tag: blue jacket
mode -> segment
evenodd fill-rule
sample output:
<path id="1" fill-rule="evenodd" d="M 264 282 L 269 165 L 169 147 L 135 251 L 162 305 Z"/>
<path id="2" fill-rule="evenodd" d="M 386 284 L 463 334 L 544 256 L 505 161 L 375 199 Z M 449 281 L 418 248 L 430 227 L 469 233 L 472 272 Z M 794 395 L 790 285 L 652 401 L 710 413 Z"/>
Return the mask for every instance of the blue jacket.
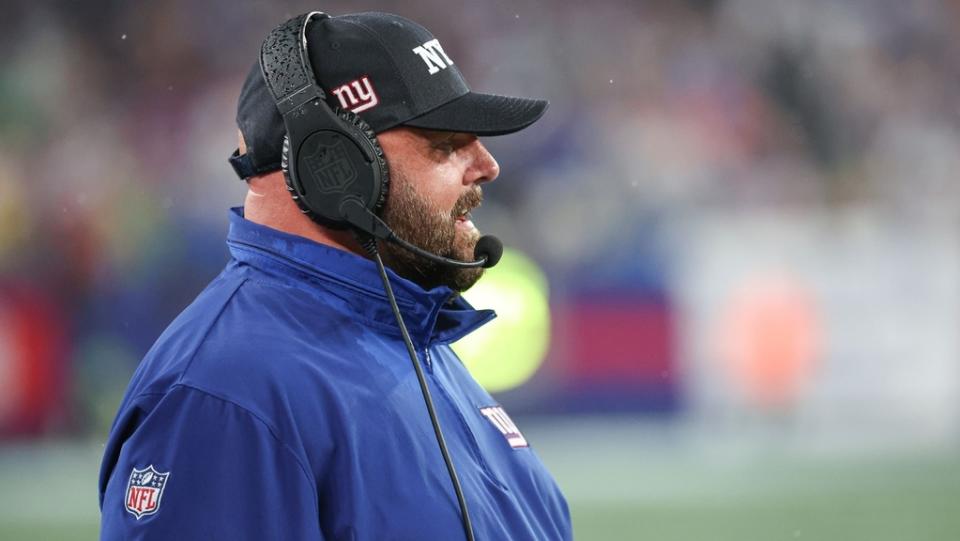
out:
<path id="1" fill-rule="evenodd" d="M 373 261 L 244 220 L 241 209 L 232 209 L 228 244 L 232 257 L 226 268 L 170 326 L 151 348 L 132 379 L 111 430 L 103 458 L 99 482 L 102 539 L 411 540 L 454 540 L 463 538 L 459 510 L 409 358 Z M 572 538 L 568 507 L 557 485 L 496 401 L 473 380 L 448 345 L 495 317 L 491 310 L 475 310 L 445 287 L 428 291 L 390 272 L 396 296 L 428 380 L 450 451 L 463 486 L 478 540 L 555 540 Z"/>

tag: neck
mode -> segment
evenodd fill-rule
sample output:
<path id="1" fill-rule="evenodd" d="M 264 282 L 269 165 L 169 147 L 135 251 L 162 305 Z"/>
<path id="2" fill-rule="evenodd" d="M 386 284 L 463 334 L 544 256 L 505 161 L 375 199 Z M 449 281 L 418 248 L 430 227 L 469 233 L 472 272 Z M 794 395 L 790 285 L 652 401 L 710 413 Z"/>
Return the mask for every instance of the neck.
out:
<path id="1" fill-rule="evenodd" d="M 282 172 L 277 171 L 260 176 L 253 177 L 248 180 L 249 189 L 246 196 L 244 206 L 244 217 L 251 221 L 283 232 L 304 237 L 319 243 L 366 257 L 366 253 L 358 243 L 350 231 L 332 230 L 321 226 L 302 213 L 291 197 L 286 187 Z"/>

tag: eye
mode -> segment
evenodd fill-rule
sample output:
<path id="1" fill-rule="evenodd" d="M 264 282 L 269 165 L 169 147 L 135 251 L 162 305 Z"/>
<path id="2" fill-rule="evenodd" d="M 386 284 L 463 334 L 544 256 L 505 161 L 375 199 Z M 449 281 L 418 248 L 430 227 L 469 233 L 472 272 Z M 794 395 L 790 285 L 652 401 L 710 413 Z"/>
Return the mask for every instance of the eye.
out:
<path id="1" fill-rule="evenodd" d="M 477 139 L 476 135 L 465 133 L 432 131 L 427 135 L 430 151 L 437 157 L 447 158 L 470 144 Z"/>
<path id="2" fill-rule="evenodd" d="M 456 150 L 456 146 L 454 140 L 454 136 L 451 135 L 450 137 L 445 137 L 441 139 L 435 141 L 431 144 L 431 148 L 437 151 L 447 154 L 451 154 Z"/>

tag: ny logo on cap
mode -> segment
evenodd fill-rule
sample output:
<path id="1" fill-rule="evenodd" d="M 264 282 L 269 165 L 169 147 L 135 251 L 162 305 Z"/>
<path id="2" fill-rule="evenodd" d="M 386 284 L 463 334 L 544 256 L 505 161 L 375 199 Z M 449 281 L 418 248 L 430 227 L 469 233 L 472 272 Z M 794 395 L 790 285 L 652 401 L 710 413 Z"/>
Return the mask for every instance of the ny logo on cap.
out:
<path id="1" fill-rule="evenodd" d="M 350 111 L 356 113 L 367 110 L 375 106 L 379 103 L 379 99 L 368 77 L 363 75 L 363 77 L 340 86 L 331 90 L 331 93 L 337 96 L 342 108 Z"/>
<path id="2" fill-rule="evenodd" d="M 453 61 L 446 54 L 440 44 L 438 39 L 433 39 L 411 50 L 420 56 L 422 60 L 426 63 L 430 75 L 435 74 L 453 64 Z"/>

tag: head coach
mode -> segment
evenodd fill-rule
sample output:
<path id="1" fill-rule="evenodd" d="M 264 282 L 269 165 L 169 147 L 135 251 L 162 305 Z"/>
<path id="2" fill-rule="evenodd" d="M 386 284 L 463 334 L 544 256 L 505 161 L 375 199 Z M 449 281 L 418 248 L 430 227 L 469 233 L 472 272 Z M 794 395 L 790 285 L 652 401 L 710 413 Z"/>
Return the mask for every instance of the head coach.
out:
<path id="1" fill-rule="evenodd" d="M 366 13 L 332 17 L 315 11 L 284 22 L 267 37 L 241 91 L 238 109 L 240 144 L 229 163 L 249 187 L 244 207 L 231 210 L 227 243 L 232 257 L 224 270 L 167 328 L 144 358 L 129 385 L 106 444 L 99 480 L 102 539 L 359 540 L 558 540 L 572 537 L 568 507 L 557 485 L 506 412 L 472 378 L 448 345 L 495 317 L 491 310 L 476 310 L 460 297 L 499 258 L 502 247 L 494 237 L 481 237 L 469 214 L 481 202 L 483 185 L 499 176 L 499 165 L 477 137 L 513 133 L 534 123 L 546 111 L 546 101 L 472 93 L 450 54 L 426 28 L 394 14 Z"/>

